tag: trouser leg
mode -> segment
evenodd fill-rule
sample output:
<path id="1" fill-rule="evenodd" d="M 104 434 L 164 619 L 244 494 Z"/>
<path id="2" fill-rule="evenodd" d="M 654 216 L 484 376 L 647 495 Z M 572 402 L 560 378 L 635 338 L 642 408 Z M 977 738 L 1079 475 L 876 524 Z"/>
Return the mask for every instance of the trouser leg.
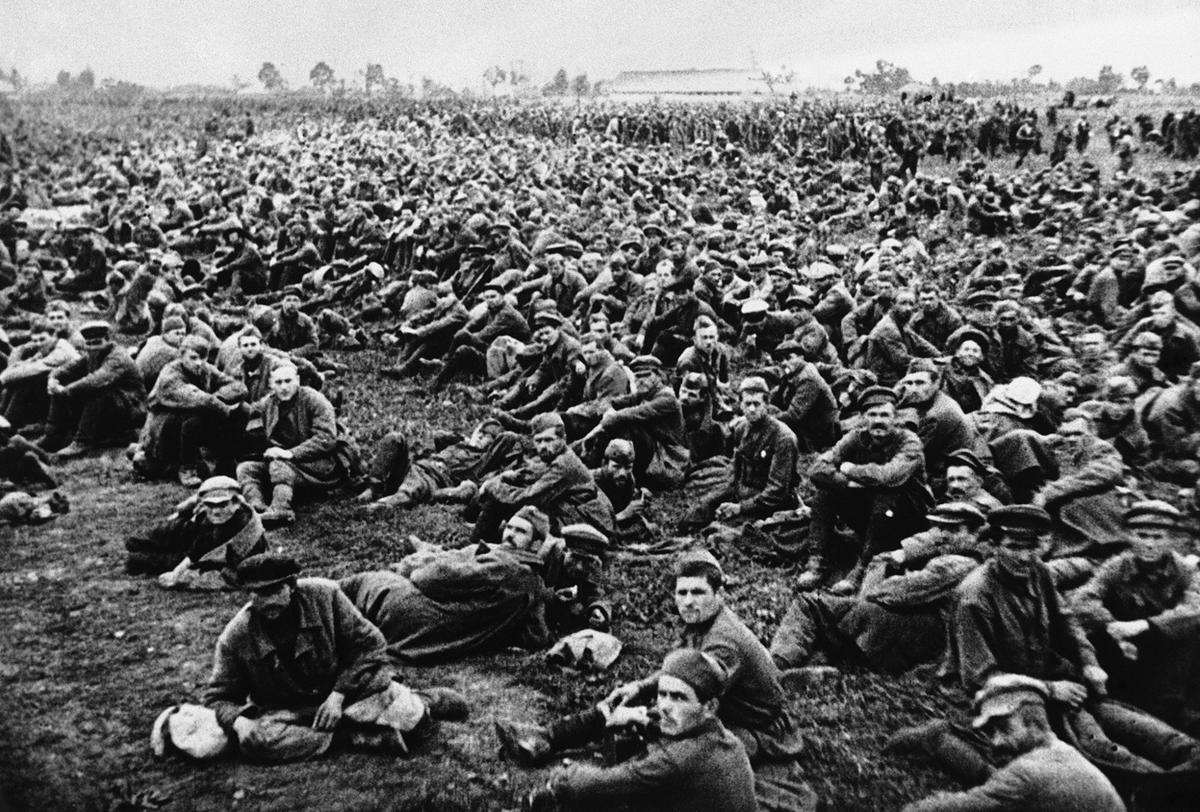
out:
<path id="1" fill-rule="evenodd" d="M 407 439 L 399 432 L 390 432 L 380 442 L 370 468 L 369 475 L 376 498 L 388 495 L 396 491 L 407 475 L 410 468 L 410 449 Z"/>
<path id="2" fill-rule="evenodd" d="M 253 721 L 251 729 L 239 737 L 239 749 L 244 758 L 263 763 L 281 763 L 311 759 L 323 754 L 331 747 L 334 733 L 314 730 L 311 725 L 311 716 L 290 711 L 277 711 L 266 713 Z"/>
<path id="3" fill-rule="evenodd" d="M 780 669 L 804 666 L 818 649 L 834 654 L 846 647 L 848 641 L 840 640 L 839 625 L 857 604 L 857 599 L 820 595 L 801 594 L 791 603 L 772 640 L 769 649 L 773 660 Z"/>
<path id="4" fill-rule="evenodd" d="M 582 747 L 601 738 L 605 729 L 605 720 L 603 715 L 596 707 L 586 711 L 562 717 L 548 726 L 548 737 L 553 749 L 559 751 Z"/>
<path id="5" fill-rule="evenodd" d="M 1113 700 L 1103 699 L 1091 705 L 1089 709 L 1107 736 L 1114 742 L 1125 747 L 1131 752 L 1154 763 L 1163 769 L 1170 770 L 1192 760 L 1200 760 L 1200 741 L 1186 735 L 1165 722 L 1143 711 Z"/>
<path id="6" fill-rule="evenodd" d="M 298 477 L 297 468 L 291 462 L 280 460 L 270 460 L 268 467 L 268 475 L 271 486 L 271 492 L 270 509 L 280 512 L 291 511 L 295 487 Z"/>
<path id="7" fill-rule="evenodd" d="M 236 470 L 236 477 L 249 505 L 258 512 L 262 512 L 266 507 L 264 495 L 264 488 L 268 483 L 268 463 L 264 461 L 253 460 L 239 463 Z"/>

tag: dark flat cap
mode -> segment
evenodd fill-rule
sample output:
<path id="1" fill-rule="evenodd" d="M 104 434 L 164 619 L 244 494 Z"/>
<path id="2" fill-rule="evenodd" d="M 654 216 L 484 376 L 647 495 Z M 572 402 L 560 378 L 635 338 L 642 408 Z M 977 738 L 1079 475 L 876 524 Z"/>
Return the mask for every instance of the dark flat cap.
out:
<path id="1" fill-rule="evenodd" d="M 930 523 L 947 526 L 965 524 L 973 528 L 981 527 L 987 521 L 984 513 L 972 504 L 964 502 L 948 502 L 935 507 L 926 517 Z"/>
<path id="2" fill-rule="evenodd" d="M 237 568 L 237 581 L 242 588 L 250 590 L 261 590 L 282 583 L 298 576 L 301 568 L 292 557 L 276 553 L 263 553 L 246 558 Z"/>
<path id="3" fill-rule="evenodd" d="M 1043 535 L 1051 529 L 1052 523 L 1049 513 L 1043 508 L 1029 504 L 999 506 L 988 513 L 988 523 L 1012 536 L 1027 538 Z"/>
<path id="4" fill-rule="evenodd" d="M 532 322 L 534 328 L 546 326 L 558 327 L 564 323 L 564 318 L 557 310 L 549 309 L 545 309 L 539 311 L 533 315 Z"/>
<path id="5" fill-rule="evenodd" d="M 864 411 L 873 406 L 883 404 L 889 404 L 896 405 L 898 398 L 896 392 L 891 388 L 883 386 L 871 386 L 864 390 L 860 395 L 858 399 L 858 405 L 859 409 Z"/>
<path id="6" fill-rule="evenodd" d="M 947 467 L 954 466 L 967 467 L 979 474 L 983 474 L 987 471 L 987 467 L 979 457 L 972 451 L 968 449 L 959 449 L 946 456 L 946 463 Z"/>

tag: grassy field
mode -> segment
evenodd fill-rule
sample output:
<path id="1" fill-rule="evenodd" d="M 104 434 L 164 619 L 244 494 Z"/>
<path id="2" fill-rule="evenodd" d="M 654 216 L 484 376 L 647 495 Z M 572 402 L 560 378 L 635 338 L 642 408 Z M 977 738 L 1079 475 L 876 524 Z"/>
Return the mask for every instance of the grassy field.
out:
<path id="1" fill-rule="evenodd" d="M 168 513 L 185 492 L 178 485 L 134 483 L 123 457 L 72 462 L 62 473 L 73 511 L 48 526 L 0 530 L 0 789 L 0 805 L 22 810 L 299 809 L 505 810 L 518 808 L 522 793 L 545 777 L 542 772 L 519 770 L 499 759 L 491 722 L 497 716 L 529 721 L 587 706 L 618 681 L 646 673 L 668 648 L 674 629 L 663 563 L 619 559 L 611 565 L 610 582 L 616 608 L 615 631 L 626 643 L 626 652 L 610 674 L 591 679 L 549 670 L 538 655 L 509 653 L 450 666 L 407 671 L 406 680 L 415 685 L 451 685 L 468 693 L 473 715 L 465 724 L 447 724 L 425 749 L 405 761 L 364 754 L 341 754 L 308 764 L 266 768 L 227 761 L 202 765 L 153 760 L 147 741 L 151 723 L 164 706 L 196 697 L 207 677 L 215 638 L 244 598 L 234 594 L 183 594 L 162 592 L 152 581 L 123 575 L 123 537 Z M 949 704 L 916 679 L 887 680 L 853 672 L 791 700 L 812 746 L 799 763 L 829 810 L 890 810 L 950 782 L 926 767 L 880 754 L 888 734 L 905 724 L 943 715 Z M 274 543 L 300 560 L 308 573 L 334 577 L 389 564 L 402 556 L 407 534 L 450 545 L 465 539 L 468 529 L 453 509 L 438 505 L 372 521 L 348 504 L 329 501 L 304 509 L 296 526 L 271 535 Z M 347 390 L 345 418 L 366 451 L 389 429 L 401 428 L 419 437 L 437 428 L 465 428 L 479 413 L 478 403 L 438 399 L 378 378 L 381 353 L 346 356 L 352 372 L 336 384 Z M 764 641 L 769 638 L 790 596 L 793 572 L 761 566 L 726 550 L 732 604 Z M 1089 154 L 1109 177 L 1114 162 L 1097 126 Z M 1164 106 L 1162 98 L 1124 99 L 1118 109 L 1125 116 Z M 1183 165 L 1139 155 L 1139 172 Z M 680 505 L 661 504 L 667 526 Z M 997 172 L 1011 172 L 1012 158 L 997 160 Z M 921 168 L 936 175 L 943 165 L 931 159 Z M 1088 112 L 1096 126 L 1110 111 Z"/>
<path id="2" fill-rule="evenodd" d="M 545 775 L 515 768 L 499 758 L 491 723 L 495 716 L 531 721 L 591 704 L 614 682 L 646 673 L 669 646 L 674 626 L 663 561 L 616 560 L 611 569 L 618 633 L 627 650 L 611 673 L 589 679 L 547 668 L 538 654 L 511 653 L 449 666 L 409 670 L 405 678 L 414 685 L 446 684 L 464 690 L 472 701 L 472 717 L 464 724 L 445 724 L 430 746 L 405 761 L 351 752 L 295 766 L 261 767 L 229 761 L 200 765 L 152 758 L 148 743 L 150 725 L 161 708 L 195 697 L 208 676 L 214 639 L 244 598 L 234 594 L 164 593 L 150 580 L 123 575 L 123 539 L 132 529 L 146 527 L 185 494 L 178 485 L 134 483 L 123 459 L 100 458 L 72 463 L 65 471 L 73 511 L 49 526 L 0 530 L 0 739 L 0 779 L 13 809 L 330 809 L 497 810 L 518 808 L 520 795 Z M 914 681 L 886 682 L 870 675 L 852 675 L 792 700 L 813 746 L 801 765 L 830 809 L 889 809 L 945 783 L 937 774 L 879 755 L 888 733 L 908 721 L 930 718 L 944 706 Z M 336 577 L 399 559 L 408 533 L 453 545 L 469 528 L 446 506 L 426 507 L 383 521 L 369 521 L 351 506 L 330 501 L 307 508 L 295 527 L 272 534 L 273 543 L 299 558 L 308 573 Z M 407 392 L 370 374 L 383 358 L 368 353 L 349 357 L 346 418 L 367 448 L 403 414 L 408 429 L 419 435 L 433 425 L 465 425 L 477 414 L 475 404 L 432 399 L 423 392 Z M 754 564 L 730 551 L 732 602 L 757 633 L 768 639 L 788 598 L 790 573 Z"/>

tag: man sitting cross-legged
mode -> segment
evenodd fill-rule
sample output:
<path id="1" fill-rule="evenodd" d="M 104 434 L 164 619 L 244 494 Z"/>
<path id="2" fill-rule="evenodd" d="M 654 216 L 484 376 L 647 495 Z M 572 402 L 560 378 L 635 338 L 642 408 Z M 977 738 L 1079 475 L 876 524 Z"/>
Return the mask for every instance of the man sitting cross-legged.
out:
<path id="1" fill-rule="evenodd" d="M 213 672 L 203 694 L 204 704 L 215 711 L 217 721 L 246 759 L 276 763 L 311 758 L 324 754 L 339 738 L 348 744 L 402 754 L 431 731 L 435 719 L 464 719 L 468 713 L 465 698 L 450 689 L 413 690 L 397 681 L 398 675 L 386 659 L 384 636 L 361 615 L 333 581 L 299 577 L 299 565 L 287 556 L 263 554 L 243 560 L 237 571 L 240 586 L 251 593 L 251 601 L 233 617 L 217 641 Z"/>

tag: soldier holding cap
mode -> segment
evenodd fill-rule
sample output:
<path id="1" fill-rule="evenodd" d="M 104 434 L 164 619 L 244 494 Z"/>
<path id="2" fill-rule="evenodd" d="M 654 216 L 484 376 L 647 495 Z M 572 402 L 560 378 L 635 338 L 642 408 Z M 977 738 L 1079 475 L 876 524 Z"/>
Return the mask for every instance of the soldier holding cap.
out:
<path id="1" fill-rule="evenodd" d="M 858 398 L 865 425 L 846 434 L 833 448 L 819 456 L 810 474 L 816 488 L 809 534 L 811 551 L 806 570 L 797 583 L 801 590 L 818 586 L 827 575 L 835 524 L 840 517 L 854 529 L 860 546 L 855 566 L 833 588 L 835 594 L 850 595 L 859 589 L 867 562 L 878 553 L 894 548 L 899 541 L 924 526 L 924 516 L 933 499 L 926 482 L 924 451 L 917 434 L 896 424 L 896 393 L 890 388 L 878 386 L 866 389 Z"/>
<path id="2" fill-rule="evenodd" d="M 59 458 L 78 457 L 98 447 L 126 445 L 134 439 L 144 420 L 146 394 L 142 378 L 129 351 L 113 342 L 111 325 L 103 321 L 92 321 L 81 326 L 80 332 L 84 340 L 83 356 L 50 371 L 47 388 L 51 400 L 44 435 L 35 442 L 46 451 L 58 451 Z"/>
<path id="3" fill-rule="evenodd" d="M 1110 781 L 1075 748 L 1057 738 L 1047 718 L 1047 691 L 1041 681 L 1013 674 L 992 676 L 976 695 L 974 727 L 990 739 L 993 753 L 1012 760 L 996 771 L 981 785 L 962 792 L 943 792 L 904 807 L 904 812 L 982 812 L 986 810 L 1017 812 L 1123 812 L 1125 806 Z"/>
<path id="4" fill-rule="evenodd" d="M 529 809 L 543 809 L 546 802 L 569 805 L 616 804 L 626 801 L 657 810 L 721 810 L 725 812 L 749 812 L 756 809 L 753 774 L 742 743 L 723 726 L 717 715 L 721 685 L 719 664 L 705 654 L 694 649 L 677 649 L 667 654 L 656 679 L 656 698 L 652 712 L 645 707 L 623 706 L 613 709 L 605 722 L 611 728 L 635 722 L 647 724 L 653 712 L 661 737 L 651 743 L 646 753 L 631 761 L 607 768 L 577 763 L 555 772 L 544 788 L 533 791 L 528 802 Z"/>

